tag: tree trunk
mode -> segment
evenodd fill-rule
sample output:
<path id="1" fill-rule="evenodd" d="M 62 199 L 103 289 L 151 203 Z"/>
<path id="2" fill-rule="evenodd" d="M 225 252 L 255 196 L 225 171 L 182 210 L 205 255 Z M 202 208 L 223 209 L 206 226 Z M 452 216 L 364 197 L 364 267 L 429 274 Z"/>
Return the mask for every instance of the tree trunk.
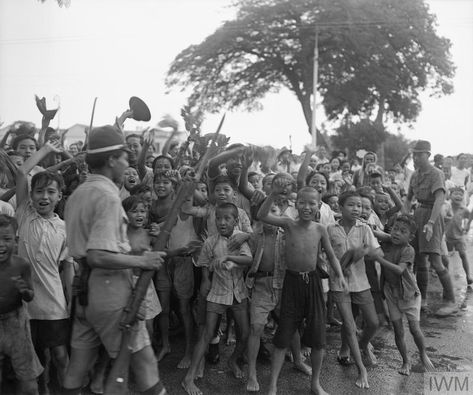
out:
<path id="1" fill-rule="evenodd" d="M 383 121 L 384 109 L 384 105 L 385 101 L 384 98 L 380 98 L 379 105 L 375 121 L 375 125 L 379 127 L 380 130 L 384 130 Z M 380 146 L 377 153 L 378 157 L 378 162 L 383 168 L 384 170 L 385 166 L 385 156 L 384 141 L 383 141 Z"/>

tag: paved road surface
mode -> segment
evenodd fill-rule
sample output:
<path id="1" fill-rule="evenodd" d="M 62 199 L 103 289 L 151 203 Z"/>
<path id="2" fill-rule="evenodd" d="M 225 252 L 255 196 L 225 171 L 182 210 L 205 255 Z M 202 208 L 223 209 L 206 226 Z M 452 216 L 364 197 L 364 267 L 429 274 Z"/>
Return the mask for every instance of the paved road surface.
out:
<path id="1" fill-rule="evenodd" d="M 336 352 L 340 344 L 339 332 L 329 332 L 327 353 L 323 365 L 321 383 L 330 394 L 423 394 L 423 374 L 416 367 L 409 377 L 402 376 L 396 372 L 401 363 L 401 359 L 394 342 L 393 331 L 383 327 L 373 342 L 379 365 L 368 369 L 370 386 L 370 390 L 359 390 L 354 385 L 356 374 L 356 366 L 342 367 L 336 361 Z M 460 309 L 456 315 L 446 318 L 437 318 L 432 315 L 422 315 L 421 325 L 426 338 L 427 349 L 433 363 L 439 371 L 473 371 L 473 289 L 466 287 L 466 281 L 458 254 L 454 254 L 450 263 L 457 299 Z M 218 394 L 232 395 L 247 394 L 245 381 L 235 379 L 226 368 L 226 360 L 232 348 L 224 346 L 220 348 L 224 351 L 218 366 L 207 366 L 205 377 L 198 384 L 205 394 L 213 395 Z M 186 372 L 176 368 L 183 349 L 176 344 L 175 349 L 179 354 L 169 355 L 160 365 L 162 377 L 170 394 L 185 394 L 180 385 L 180 381 Z M 286 362 L 281 373 L 279 387 L 279 394 L 309 394 L 309 379 L 291 367 L 290 363 Z M 433 307 L 440 305 L 442 293 L 438 279 L 431 275 L 429 290 L 429 299 Z M 265 393 L 268 387 L 270 370 L 269 363 L 258 365 L 261 393 Z M 417 360 L 417 350 L 406 325 L 406 336 L 409 353 L 414 364 Z M 473 246 L 469 245 L 469 259 L 473 262 Z M 175 338 L 173 344 L 179 341 Z"/>

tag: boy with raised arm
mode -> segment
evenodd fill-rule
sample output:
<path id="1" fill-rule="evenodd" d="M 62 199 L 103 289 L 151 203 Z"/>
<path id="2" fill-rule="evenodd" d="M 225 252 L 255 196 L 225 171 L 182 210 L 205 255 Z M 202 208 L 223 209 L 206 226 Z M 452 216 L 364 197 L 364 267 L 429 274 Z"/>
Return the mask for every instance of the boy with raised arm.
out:
<path id="1" fill-rule="evenodd" d="M 302 343 L 312 348 L 311 355 L 312 372 L 311 389 L 316 394 L 325 394 L 320 384 L 320 374 L 325 344 L 325 306 L 320 278 L 317 271 L 317 261 L 320 243 L 326 252 L 330 263 L 336 275 L 341 288 L 345 290 L 346 286 L 340 265 L 330 244 L 327 232 L 324 226 L 314 222 L 318 209 L 318 192 L 312 187 L 303 187 L 297 194 L 296 206 L 299 216 L 297 220 L 288 217 L 271 214 L 270 209 L 279 195 L 286 187 L 284 179 L 274 180 L 272 191 L 259 210 L 258 216 L 261 221 L 284 229 L 286 235 L 285 256 L 287 268 L 282 291 L 281 304 L 280 323 L 273 342 L 275 346 L 272 362 L 269 394 L 277 394 L 277 380 L 283 364 L 286 350 L 289 346 L 294 333 L 306 318 L 306 327 L 302 339 Z"/>

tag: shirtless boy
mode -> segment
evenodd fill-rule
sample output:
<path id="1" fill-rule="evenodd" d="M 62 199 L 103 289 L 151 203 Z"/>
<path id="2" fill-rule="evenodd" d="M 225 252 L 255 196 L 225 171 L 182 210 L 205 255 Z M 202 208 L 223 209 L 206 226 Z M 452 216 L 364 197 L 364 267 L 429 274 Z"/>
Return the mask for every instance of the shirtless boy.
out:
<path id="1" fill-rule="evenodd" d="M 281 304 L 280 323 L 273 342 L 275 346 L 272 362 L 271 375 L 269 394 L 277 394 L 277 380 L 283 364 L 286 350 L 295 332 L 305 318 L 307 325 L 301 340 L 305 345 L 311 347 L 311 359 L 312 369 L 311 390 L 317 394 L 326 394 L 320 384 L 320 374 L 325 344 L 325 307 L 321 282 L 317 270 L 317 260 L 320 243 L 326 252 L 330 263 L 335 273 L 341 288 L 345 290 L 346 286 L 340 265 L 330 244 L 327 232 L 324 226 L 314 222 L 318 209 L 319 198 L 318 193 L 314 188 L 305 187 L 298 191 L 296 203 L 299 219 L 295 220 L 288 217 L 271 214 L 270 209 L 281 192 L 285 187 L 283 178 L 273 183 L 272 191 L 259 210 L 258 217 L 263 222 L 281 227 L 285 230 L 286 237 L 285 254 L 287 268 L 282 291 Z"/>

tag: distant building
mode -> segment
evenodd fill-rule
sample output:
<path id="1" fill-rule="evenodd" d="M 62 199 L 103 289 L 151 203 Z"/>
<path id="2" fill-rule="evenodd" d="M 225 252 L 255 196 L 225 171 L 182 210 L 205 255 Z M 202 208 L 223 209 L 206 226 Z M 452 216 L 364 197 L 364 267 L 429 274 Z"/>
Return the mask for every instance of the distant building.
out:
<path id="1" fill-rule="evenodd" d="M 67 130 L 66 138 L 64 143 L 65 147 L 69 147 L 69 145 L 74 143 L 78 141 L 85 141 L 85 132 L 88 126 L 84 124 L 75 124 Z M 155 129 L 155 144 L 159 152 L 160 152 L 166 141 L 168 139 L 172 132 L 171 130 L 159 129 Z M 186 141 L 187 135 L 185 131 L 180 131 L 174 136 L 174 140 L 181 142 Z M 125 136 L 132 134 L 136 134 L 141 135 L 142 131 L 133 131 L 125 130 Z"/>

